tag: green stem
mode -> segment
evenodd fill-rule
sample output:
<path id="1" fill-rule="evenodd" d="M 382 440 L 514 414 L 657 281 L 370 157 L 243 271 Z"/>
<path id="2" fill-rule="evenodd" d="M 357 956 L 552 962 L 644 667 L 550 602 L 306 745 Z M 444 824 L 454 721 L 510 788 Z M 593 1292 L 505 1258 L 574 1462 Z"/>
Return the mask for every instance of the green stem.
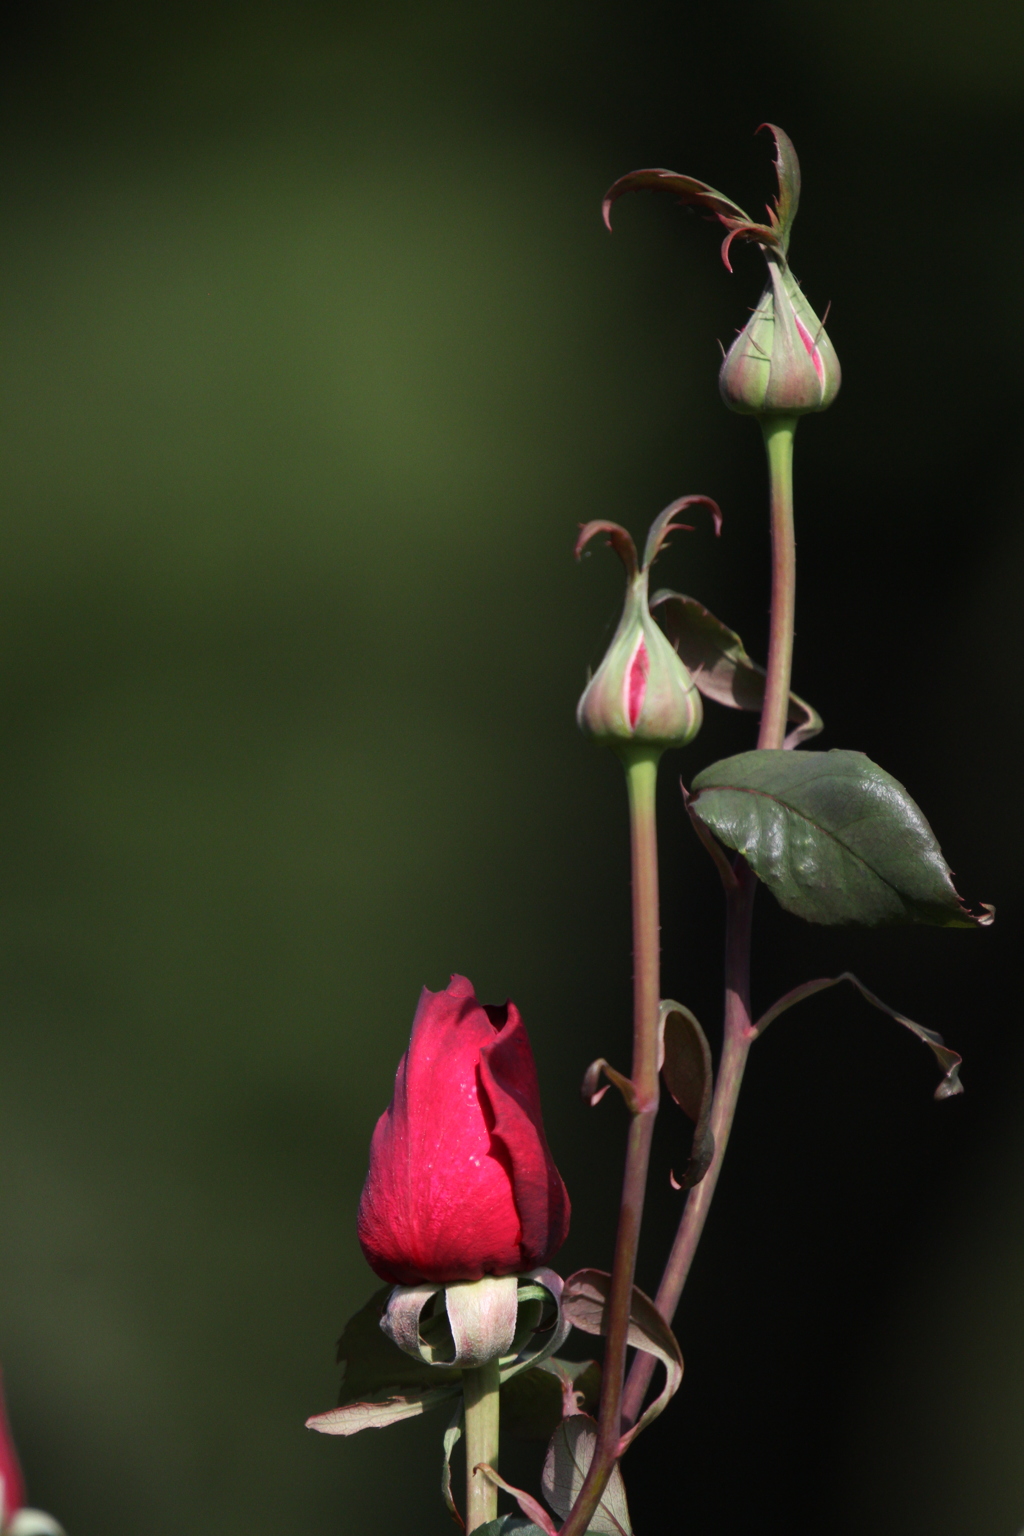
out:
<path id="1" fill-rule="evenodd" d="M 499 1428 L 499 1359 L 495 1359 L 480 1366 L 462 1372 L 465 1411 L 467 1512 L 465 1529 L 469 1532 L 497 1518 L 497 1486 L 474 1469 L 482 1463 L 498 1470 Z"/>
<path id="2" fill-rule="evenodd" d="M 622 1425 L 622 1398 L 633 1285 L 654 1124 L 659 1098 L 657 1022 L 660 1004 L 660 942 L 656 812 L 656 786 L 659 751 L 637 751 L 625 758 L 630 815 L 634 970 L 634 1027 L 632 1077 L 636 1105 L 630 1126 L 609 1297 L 605 1313 L 605 1344 L 597 1439 L 593 1460 L 577 1499 L 561 1531 L 561 1536 L 582 1536 L 593 1517 L 617 1458 Z"/>
<path id="3" fill-rule="evenodd" d="M 772 598 L 766 686 L 757 748 L 781 748 L 786 732 L 791 676 L 795 614 L 795 536 L 794 531 L 792 459 L 797 417 L 768 418 L 761 422 L 769 464 L 772 550 Z"/>
<path id="4" fill-rule="evenodd" d="M 749 1049 L 752 1042 L 750 995 L 751 926 L 756 879 L 741 856 L 732 865 L 737 885 L 726 888 L 727 905 L 725 959 L 724 1035 L 712 1106 L 711 1127 L 715 1142 L 715 1157 L 703 1180 L 690 1191 L 656 1298 L 658 1309 L 671 1325 L 713 1200 L 732 1125 Z M 758 739 L 759 749 L 782 749 L 786 732 L 793 651 L 795 608 L 795 547 L 792 463 L 796 417 L 763 418 L 762 428 L 769 465 L 772 554 L 771 615 L 766 686 Z M 628 1427 L 638 1419 L 655 1367 L 654 1358 L 639 1351 L 631 1368 L 622 1403 L 623 1424 Z"/>

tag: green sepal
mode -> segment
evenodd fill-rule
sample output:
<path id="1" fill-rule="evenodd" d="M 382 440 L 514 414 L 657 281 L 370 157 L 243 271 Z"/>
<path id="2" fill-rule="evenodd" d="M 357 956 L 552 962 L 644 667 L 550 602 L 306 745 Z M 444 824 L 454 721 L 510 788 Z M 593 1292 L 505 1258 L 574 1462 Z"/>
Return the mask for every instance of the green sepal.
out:
<path id="1" fill-rule="evenodd" d="M 787 250 L 792 225 L 798 209 L 801 186 L 801 175 L 798 157 L 792 142 L 784 131 L 775 125 L 766 122 L 760 126 L 769 130 L 774 137 L 776 149 L 775 165 L 778 184 L 778 192 L 773 210 L 769 208 L 769 218 L 776 227 L 783 253 Z"/>
<path id="2" fill-rule="evenodd" d="M 606 226 L 611 229 L 611 207 L 626 192 L 648 190 L 667 191 L 685 205 L 699 208 L 718 219 L 728 232 L 722 247 L 723 260 L 730 272 L 729 249 L 734 239 L 748 240 L 785 257 L 799 202 L 801 183 L 800 167 L 794 146 L 786 133 L 775 125 L 764 123 L 775 139 L 775 166 L 778 189 L 773 205 L 767 209 L 767 224 L 754 220 L 732 199 L 700 180 L 665 168 L 647 168 L 630 173 L 618 179 L 607 192 L 603 201 L 602 214 Z"/>
<path id="3" fill-rule="evenodd" d="M 459 1385 L 462 1371 L 418 1360 L 401 1349 L 381 1330 L 380 1322 L 393 1287 L 385 1286 L 375 1292 L 346 1325 L 337 1346 L 337 1360 L 343 1366 L 339 1406 L 368 1398 L 383 1391 L 397 1394 L 406 1388 L 438 1388 L 448 1383 Z"/>
<path id="4" fill-rule="evenodd" d="M 874 926 L 918 922 L 947 927 L 973 928 L 992 919 L 973 915 L 962 903 L 931 827 L 904 787 L 861 752 L 838 750 L 822 753 L 761 750 L 740 754 L 709 766 L 694 779 L 687 808 L 723 843 L 739 853 L 785 909 L 813 923 Z"/>

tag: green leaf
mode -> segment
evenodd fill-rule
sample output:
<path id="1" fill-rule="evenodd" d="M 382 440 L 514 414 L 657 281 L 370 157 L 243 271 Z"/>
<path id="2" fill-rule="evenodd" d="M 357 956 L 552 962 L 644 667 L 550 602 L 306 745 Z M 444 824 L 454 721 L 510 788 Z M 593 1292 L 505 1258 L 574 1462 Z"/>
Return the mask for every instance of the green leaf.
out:
<path id="1" fill-rule="evenodd" d="M 589 1412 L 596 1409 L 600 1385 L 600 1368 L 595 1361 L 575 1362 L 553 1357 L 504 1383 L 500 1390 L 501 1431 L 524 1440 L 547 1442 L 563 1416 L 563 1402 L 566 1385 L 576 1394 L 577 1411 Z"/>
<path id="2" fill-rule="evenodd" d="M 693 598 L 663 588 L 652 598 L 650 608 L 704 696 L 724 706 L 758 713 L 763 706 L 766 671 L 749 657 L 740 637 Z M 791 692 L 787 718 L 796 727 L 786 738 L 785 746 L 792 749 L 823 730 L 823 721 L 813 707 Z"/>
<path id="3" fill-rule="evenodd" d="M 579 1493 L 594 1456 L 597 1440 L 597 1425 L 590 1416 L 576 1415 L 563 1420 L 552 1436 L 542 1474 L 542 1487 L 546 1500 L 561 1518 L 566 1519 Z M 595 1536 L 631 1536 L 632 1530 L 621 1472 L 617 1464 L 613 1469 L 598 1506 L 586 1529 Z"/>
<path id="4" fill-rule="evenodd" d="M 639 1420 L 620 1440 L 618 1451 L 620 1456 L 636 1436 L 663 1411 L 681 1383 L 683 1372 L 683 1361 L 679 1345 L 667 1322 L 663 1319 L 652 1300 L 634 1285 L 632 1295 L 628 1333 L 628 1345 L 654 1355 L 666 1368 L 666 1382 L 661 1394 L 648 1406 Z M 576 1271 L 565 1283 L 562 1295 L 563 1311 L 573 1324 L 583 1332 L 603 1336 L 605 1332 L 605 1313 L 611 1280 L 610 1274 L 594 1269 Z"/>
<path id="5" fill-rule="evenodd" d="M 991 919 L 976 917 L 963 906 L 930 825 L 902 785 L 861 753 L 842 749 L 824 753 L 763 750 L 740 754 L 707 767 L 694 779 L 688 809 L 723 843 L 740 853 L 785 909 L 814 923 L 874 925 L 916 922 L 952 927 L 972 927 Z"/>
<path id="6" fill-rule="evenodd" d="M 666 1086 L 675 1101 L 695 1126 L 690 1156 L 681 1176 L 673 1181 L 678 1189 L 691 1188 L 704 1177 L 714 1157 L 715 1143 L 709 1126 L 713 1093 L 713 1073 L 710 1049 L 704 1032 L 692 1012 L 676 1002 L 669 1000 L 661 1003 L 659 1020 L 663 1057 L 661 1069 Z"/>

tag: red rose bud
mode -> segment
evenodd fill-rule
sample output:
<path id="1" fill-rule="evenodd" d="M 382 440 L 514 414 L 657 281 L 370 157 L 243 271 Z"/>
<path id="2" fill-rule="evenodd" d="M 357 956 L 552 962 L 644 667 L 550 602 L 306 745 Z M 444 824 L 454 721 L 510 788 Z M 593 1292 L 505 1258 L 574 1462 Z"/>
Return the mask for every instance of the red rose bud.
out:
<path id="1" fill-rule="evenodd" d="M 7 1415 L 0 1380 L 0 1532 L 4 1532 L 13 1518 L 24 1504 L 24 1483 Z"/>
<path id="2" fill-rule="evenodd" d="M 39 1510 L 27 1508 L 24 1504 L 25 1492 L 23 1479 L 9 1423 L 0 1378 L 0 1536 L 65 1536 L 62 1528 L 51 1516 Z"/>
<path id="3" fill-rule="evenodd" d="M 445 992 L 422 991 L 408 1048 L 399 1065 L 392 1102 L 378 1122 L 371 1142 L 369 1170 L 359 1206 L 358 1236 L 368 1263 L 381 1278 L 400 1285 L 467 1280 L 521 1273 L 543 1263 L 561 1246 L 567 1234 L 571 1205 L 544 1136 L 536 1070 L 526 1032 L 515 1004 L 480 1005 L 467 978 L 455 975 Z"/>
<path id="4" fill-rule="evenodd" d="M 738 412 L 759 415 L 794 415 L 825 409 L 834 399 L 840 387 L 841 373 L 835 350 L 784 259 L 766 252 L 770 282 L 750 320 L 737 336 L 723 362 L 718 379 L 723 402 Z"/>
<path id="5" fill-rule="evenodd" d="M 605 656 L 578 703 L 577 720 L 581 730 L 621 751 L 684 746 L 697 734 L 702 722 L 702 704 L 692 676 L 648 610 L 649 569 L 671 531 L 687 526 L 671 521 L 685 506 L 703 502 L 711 508 L 718 527 L 721 519 L 716 505 L 705 497 L 692 496 L 671 504 L 652 525 L 641 567 L 629 532 L 614 523 L 595 521 L 583 526 L 576 548 L 577 557 L 595 533 L 605 532 L 627 571 L 627 591 L 622 617 Z"/>

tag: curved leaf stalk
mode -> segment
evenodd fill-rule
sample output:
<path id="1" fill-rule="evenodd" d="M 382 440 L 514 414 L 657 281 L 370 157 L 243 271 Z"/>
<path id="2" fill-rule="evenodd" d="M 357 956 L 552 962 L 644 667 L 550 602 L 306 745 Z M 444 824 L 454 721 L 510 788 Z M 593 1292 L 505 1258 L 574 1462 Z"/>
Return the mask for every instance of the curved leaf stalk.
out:
<path id="1" fill-rule="evenodd" d="M 757 881 L 743 860 L 736 860 L 736 887 L 727 892 L 725 975 L 724 1041 L 714 1094 L 710 1125 L 714 1141 L 714 1157 L 702 1181 L 689 1190 L 681 1221 L 655 1299 L 658 1310 L 669 1325 L 677 1308 L 710 1208 L 728 1143 L 749 1049 L 755 1037 L 751 1024 L 750 983 L 751 924 Z M 638 1351 L 631 1368 L 622 1403 L 623 1429 L 629 1429 L 638 1419 L 656 1364 L 654 1357 Z"/>
<path id="2" fill-rule="evenodd" d="M 660 936 L 655 794 L 659 751 L 636 751 L 626 759 L 630 815 L 634 967 L 634 1028 L 632 1077 L 634 1096 L 605 1330 L 606 1339 L 596 1449 L 577 1498 L 561 1531 L 561 1536 L 583 1536 L 593 1518 L 618 1457 L 621 1434 L 622 1399 L 634 1276 L 655 1116 L 659 1104 L 658 1027 L 660 1004 Z"/>
<path id="3" fill-rule="evenodd" d="M 497 1486 L 476 1467 L 483 1465 L 498 1467 L 500 1361 L 496 1358 L 477 1367 L 462 1371 L 465 1411 L 466 1465 L 466 1529 L 469 1533 L 497 1518 Z"/>
<path id="4" fill-rule="evenodd" d="M 784 742 L 789 703 L 795 612 L 795 546 L 792 468 L 793 443 L 797 417 L 762 417 L 762 426 L 769 465 L 772 554 L 771 617 L 765 696 L 757 745 L 759 749 L 780 749 Z"/>

